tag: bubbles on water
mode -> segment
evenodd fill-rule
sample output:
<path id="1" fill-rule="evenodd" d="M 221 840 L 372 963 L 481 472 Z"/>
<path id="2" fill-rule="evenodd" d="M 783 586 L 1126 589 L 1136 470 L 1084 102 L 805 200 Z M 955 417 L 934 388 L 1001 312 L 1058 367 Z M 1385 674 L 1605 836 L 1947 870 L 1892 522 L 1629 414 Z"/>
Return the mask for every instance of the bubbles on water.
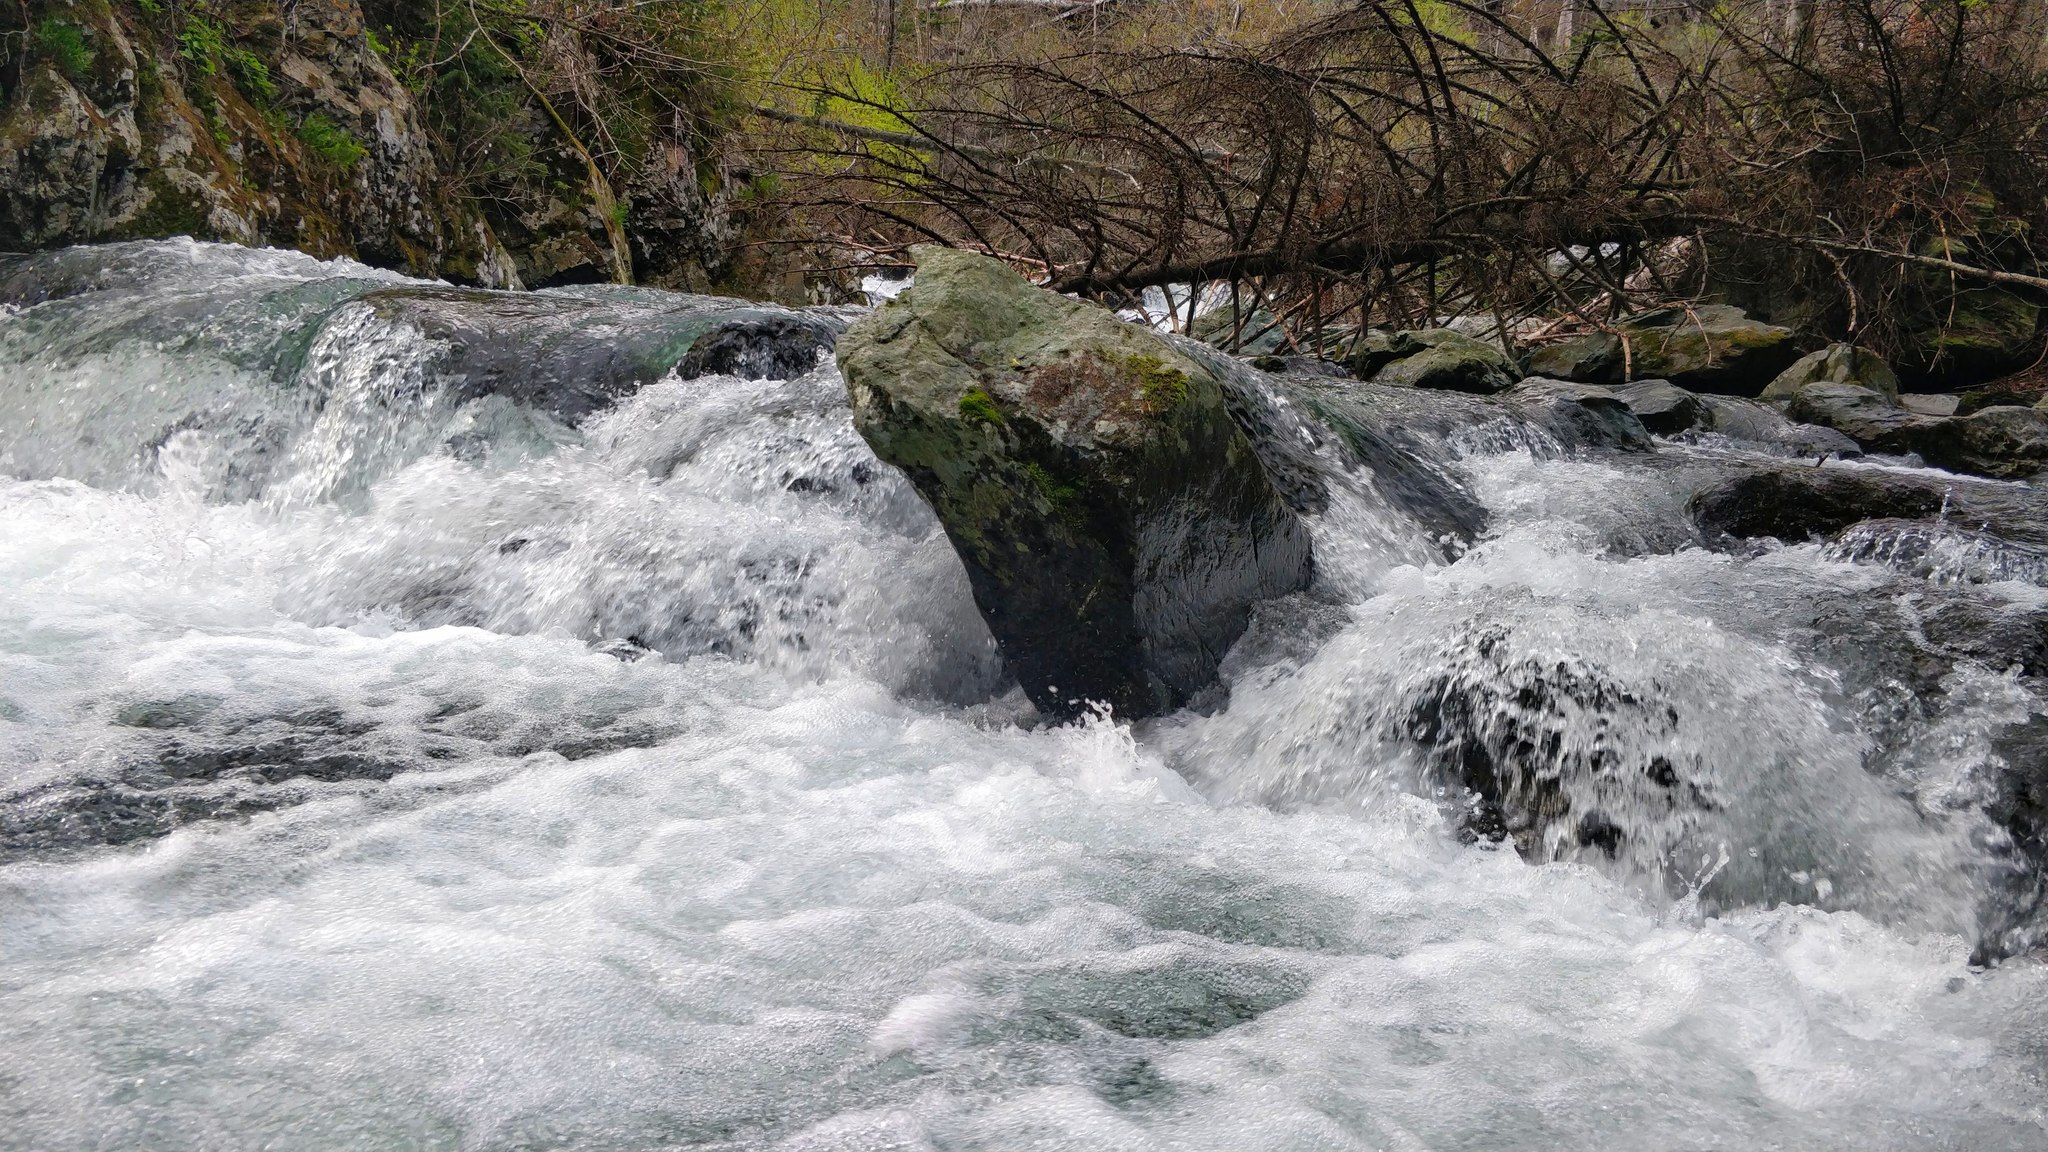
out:
<path id="1" fill-rule="evenodd" d="M 859 442 L 829 367 L 792 380 L 665 379 L 571 432 L 510 401 L 449 403 L 413 366 L 434 352 L 342 301 L 338 311 L 308 357 L 325 421 L 267 460 L 293 499 L 220 501 L 251 448 L 228 423 L 196 423 L 147 442 L 146 483 L 0 480 L 0 940 L 0 1140 L 28 1147 L 707 1148 L 2039 1147 L 2044 968 L 2023 959 L 1980 975 L 1965 964 L 2002 861 L 1985 788 L 2039 708 L 2018 662 L 1943 639 L 1953 605 L 2020 612 L 2037 587 L 1935 580 L 1800 545 L 1734 558 L 1687 547 L 1682 508 L 1705 457 L 1616 462 L 1533 442 L 1468 439 L 1446 490 L 1478 492 L 1495 522 L 1455 563 L 1361 471 L 1316 520 L 1331 575 L 1310 595 L 1259 606 L 1205 714 L 1042 727 L 1004 680 L 957 563 L 925 506 Z M 1469 778 L 1491 788 L 1507 841 L 1451 836 Z M 196 345 L 135 373 L 213 372 Z"/>

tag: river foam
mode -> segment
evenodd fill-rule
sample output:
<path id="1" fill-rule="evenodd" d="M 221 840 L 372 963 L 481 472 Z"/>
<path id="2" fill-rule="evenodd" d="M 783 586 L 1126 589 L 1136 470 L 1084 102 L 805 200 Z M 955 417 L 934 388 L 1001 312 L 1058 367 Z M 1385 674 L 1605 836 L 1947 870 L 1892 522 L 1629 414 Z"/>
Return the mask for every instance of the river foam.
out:
<path id="1" fill-rule="evenodd" d="M 1804 545 L 1737 557 L 1659 547 L 1655 529 L 1682 501 L 1683 471 L 1495 452 L 1466 461 L 1495 527 L 1455 565 L 1396 565 L 1323 598 L 1271 605 L 1231 663 L 1228 705 L 1147 724 L 1038 725 L 1005 681 L 937 524 L 858 442 L 829 368 L 790 381 L 666 380 L 568 435 L 481 432 L 487 452 L 416 446 L 389 456 L 350 499 L 230 499 L 218 486 L 224 441 L 166 438 L 144 480 L 0 479 L 0 770 L 11 822 L 0 862 L 0 1148 L 945 1149 L 2041 1148 L 2048 1138 L 2048 969 L 2023 956 L 1987 972 L 1968 965 L 1984 829 L 1971 804 L 1985 731 L 2036 706 L 2003 670 L 1963 665 L 1922 713 L 1898 714 L 1888 655 L 1830 647 L 1814 613 L 1876 637 L 1942 585 Z M 1642 698 L 1671 698 L 1676 721 L 1609 722 L 1603 745 L 1681 757 L 1720 798 L 1713 817 L 1617 859 L 1564 853 L 1548 864 L 1457 835 L 1398 735 L 1405 691 L 1448 670 L 1476 693 L 1526 662 L 1581 664 Z M 1993 582 L 1966 594 L 2015 601 L 2038 587 Z"/>

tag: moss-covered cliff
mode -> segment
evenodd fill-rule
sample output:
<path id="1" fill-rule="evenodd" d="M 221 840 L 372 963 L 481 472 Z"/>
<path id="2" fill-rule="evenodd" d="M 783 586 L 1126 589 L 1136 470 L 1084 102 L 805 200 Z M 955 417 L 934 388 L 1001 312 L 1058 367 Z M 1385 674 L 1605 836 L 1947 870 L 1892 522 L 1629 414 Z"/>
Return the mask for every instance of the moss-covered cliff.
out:
<path id="1" fill-rule="evenodd" d="M 528 286 L 619 279 L 697 288 L 723 280 L 734 233 L 722 200 L 720 173 L 704 161 L 707 118 L 678 112 L 703 99 L 701 74 L 638 69 L 632 85 L 605 85 L 604 101 L 572 98 L 602 82 L 603 53 L 582 48 L 577 24 L 545 25 L 519 0 L 462 8 L 485 13 L 486 27 L 451 28 L 433 7 L 391 0 L 28 0 L 0 15 L 0 250 L 175 235 L 289 247 L 467 283 Z M 573 56 L 592 63 L 575 76 L 545 65 Z"/>

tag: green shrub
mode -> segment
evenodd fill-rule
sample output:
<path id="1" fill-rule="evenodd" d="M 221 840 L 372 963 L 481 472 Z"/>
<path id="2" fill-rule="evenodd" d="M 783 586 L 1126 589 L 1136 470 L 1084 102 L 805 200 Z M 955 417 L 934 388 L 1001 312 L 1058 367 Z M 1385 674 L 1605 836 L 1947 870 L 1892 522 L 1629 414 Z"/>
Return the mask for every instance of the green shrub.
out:
<path id="1" fill-rule="evenodd" d="M 86 44 L 83 31 L 77 26 L 53 17 L 44 19 L 36 28 L 35 36 L 37 48 L 61 71 L 74 78 L 82 75 L 91 65 L 92 53 Z"/>
<path id="2" fill-rule="evenodd" d="M 345 129 L 324 115 L 315 112 L 299 126 L 297 137 L 310 153 L 339 169 L 352 169 L 367 156 L 367 148 Z"/>

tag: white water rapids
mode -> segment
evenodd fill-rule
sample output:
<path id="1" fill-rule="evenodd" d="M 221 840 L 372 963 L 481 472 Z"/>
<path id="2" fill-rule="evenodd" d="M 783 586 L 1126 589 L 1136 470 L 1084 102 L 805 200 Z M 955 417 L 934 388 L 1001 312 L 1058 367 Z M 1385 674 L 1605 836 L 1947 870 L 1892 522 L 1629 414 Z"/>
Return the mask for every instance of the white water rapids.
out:
<path id="1" fill-rule="evenodd" d="M 1730 449 L 1666 445 L 1667 468 L 1500 450 L 1464 460 L 1493 526 L 1456 564 L 1418 564 L 1383 510 L 1340 498 L 1317 523 L 1321 598 L 1270 606 L 1231 660 L 1229 704 L 1145 725 L 1040 726 L 1007 683 L 946 540 L 907 484 L 868 454 L 829 365 L 793 380 L 668 377 L 574 428 L 490 397 L 455 404 L 419 375 L 421 341 L 348 301 L 392 280 L 350 265 L 170 242 L 108 255 L 102 288 L 0 315 L 0 781 L 11 821 L 0 858 L 0 1149 L 2036 1149 L 2048 1147 L 2048 968 L 2029 956 L 1971 969 L 1984 823 L 1970 806 L 1993 728 L 2041 708 L 2014 675 L 1965 662 L 1945 673 L 1943 705 L 1886 727 L 1897 679 L 1790 622 L 1815 603 L 1850 605 L 1895 630 L 1924 579 L 1802 545 L 1740 555 L 1634 546 L 1683 518 L 1690 461 Z M 1675 721 L 1636 734 L 1698 773 L 1716 801 L 1706 824 L 1643 827 L 1679 883 L 1591 860 L 1528 864 L 1511 849 L 1458 842 L 1399 737 L 1402 693 L 1429 675 L 1476 675 L 1471 636 L 1490 629 L 1535 661 L 1583 661 L 1674 704 Z M 1972 586 L 1985 602 L 2039 605 L 2040 586 L 2007 579 Z"/>

